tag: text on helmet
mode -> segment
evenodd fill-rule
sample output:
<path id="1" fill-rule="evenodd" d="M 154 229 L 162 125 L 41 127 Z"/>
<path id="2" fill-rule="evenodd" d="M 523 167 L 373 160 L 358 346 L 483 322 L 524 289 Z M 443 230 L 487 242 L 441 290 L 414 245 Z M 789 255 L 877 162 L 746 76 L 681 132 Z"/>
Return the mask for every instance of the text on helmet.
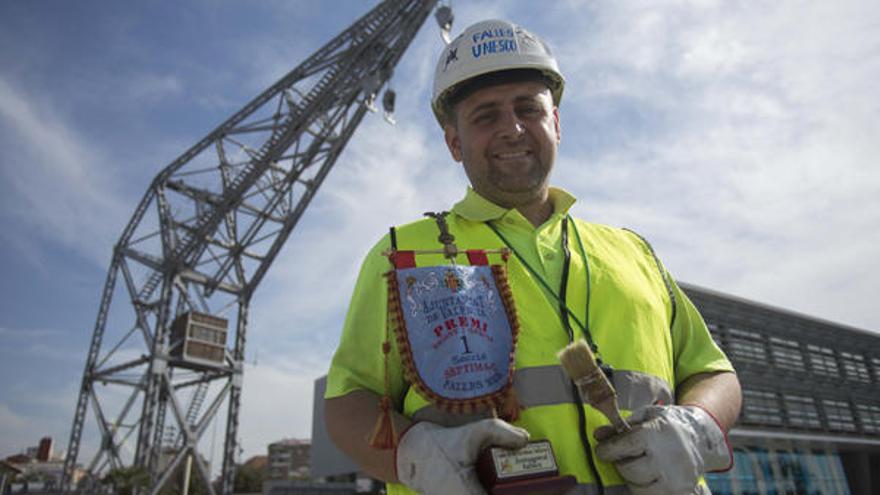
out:
<path id="1" fill-rule="evenodd" d="M 482 55 L 492 53 L 517 52 L 517 45 L 512 28 L 497 28 L 482 31 L 475 33 L 472 37 L 474 43 L 471 48 L 473 57 L 478 58 Z"/>

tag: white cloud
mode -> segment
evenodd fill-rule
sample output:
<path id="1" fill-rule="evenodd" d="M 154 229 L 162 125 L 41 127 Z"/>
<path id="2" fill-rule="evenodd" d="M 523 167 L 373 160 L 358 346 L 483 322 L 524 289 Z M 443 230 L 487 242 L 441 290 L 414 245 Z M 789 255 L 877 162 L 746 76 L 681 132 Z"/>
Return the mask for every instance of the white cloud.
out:
<path id="1" fill-rule="evenodd" d="M 301 356 L 292 356 L 281 359 L 266 360 L 255 366 L 248 366 L 245 373 L 240 420 L 241 437 L 246 458 L 252 455 L 266 454 L 267 444 L 286 438 L 311 438 L 312 412 L 314 380 L 325 373 L 326 369 L 313 367 L 308 359 L 308 350 L 304 349 Z"/>
<path id="2" fill-rule="evenodd" d="M 11 431 L 18 430 L 25 430 L 29 422 L 27 417 L 16 413 L 5 403 L 0 403 L 0 424 L 7 425 Z"/>
<path id="3" fill-rule="evenodd" d="M 69 397 L 68 393 L 57 394 L 60 390 L 49 392 L 35 392 L 31 390 L 28 397 L 24 400 L 18 396 L 6 396 L 0 404 L 0 438 L 4 438 L 0 448 L 0 458 L 25 451 L 26 447 L 37 446 L 41 437 L 50 436 L 55 440 L 56 450 L 64 449 L 68 439 L 73 403 L 60 400 L 59 397 Z M 69 414 L 57 414 L 59 410 L 71 411 Z"/>
<path id="4" fill-rule="evenodd" d="M 683 2 L 647 9 L 636 3 L 625 2 L 590 12 L 597 29 L 582 36 L 562 36 L 563 69 L 573 74 L 574 90 L 567 90 L 563 110 L 577 124 L 586 118 L 598 133 L 599 149 L 571 149 L 571 140 L 563 144 L 559 180 L 580 194 L 593 218 L 636 228 L 650 237 L 679 278 L 837 320 L 877 328 L 878 322 L 865 301 L 876 291 L 880 265 L 865 261 L 878 240 L 880 176 L 871 158 L 880 152 L 878 114 L 872 83 L 880 77 L 876 31 L 869 29 L 872 15 L 855 15 L 855 2 L 834 5 L 693 3 Z M 831 285 L 851 295 L 845 298 L 826 293 Z M 599 118 L 592 111 L 597 105 L 610 105 Z M 615 140 L 609 147 L 601 142 L 603 136 Z M 583 152 L 594 155 L 585 164 Z"/>
<path id="5" fill-rule="evenodd" d="M 157 102 L 168 97 L 180 95 L 184 89 L 183 84 L 178 76 L 167 74 L 163 75 L 153 74 L 143 74 L 129 78 L 128 85 L 128 96 L 134 100 L 141 104 Z"/>
<path id="6" fill-rule="evenodd" d="M 0 326 L 0 337 L 19 340 L 48 339 L 59 336 L 61 332 L 49 329 L 29 328 L 13 328 Z"/>
<path id="7" fill-rule="evenodd" d="M 95 147 L 82 141 L 77 134 L 52 112 L 50 98 L 44 96 L 36 97 L 15 87 L 5 79 L 0 78 L 0 127 L 6 129 L 4 143 L 13 150 L 7 157 L 0 172 L 14 193 L 13 197 L 5 198 L 4 205 L 8 212 L 23 222 L 37 229 L 43 237 L 77 250 L 84 257 L 102 265 L 106 264 L 116 232 L 122 225 L 121 213 L 129 210 L 118 196 L 118 186 L 103 163 L 104 157 Z"/>
<path id="8" fill-rule="evenodd" d="M 445 148 L 429 144 L 429 139 L 420 128 L 399 126 L 391 128 L 377 116 L 371 116 L 364 123 L 328 178 L 259 290 L 258 315 L 262 329 L 286 339 L 316 338 L 326 346 L 329 340 L 333 345 L 362 258 L 370 247 L 393 225 L 416 220 L 424 211 L 446 209 L 464 192 L 463 181 L 455 177 L 459 167 L 446 157 Z M 336 329 L 324 329 L 328 323 L 337 325 Z M 323 328 L 317 337 L 313 337 L 316 328 Z"/>
<path id="9" fill-rule="evenodd" d="M 44 430 L 45 426 L 42 422 L 26 415 L 21 414 L 14 412 L 7 403 L 0 403 L 0 432 L 4 439 L 3 452 L 0 453 L 3 457 L 24 451 L 28 447 L 38 444 L 40 433 L 36 433 Z"/>

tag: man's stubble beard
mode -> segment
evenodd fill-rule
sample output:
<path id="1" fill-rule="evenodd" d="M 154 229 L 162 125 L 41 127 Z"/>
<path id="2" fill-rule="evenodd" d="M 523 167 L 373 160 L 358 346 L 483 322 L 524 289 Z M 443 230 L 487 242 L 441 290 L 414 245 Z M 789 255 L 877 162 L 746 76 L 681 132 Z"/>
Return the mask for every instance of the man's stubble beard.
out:
<path id="1" fill-rule="evenodd" d="M 536 159 L 528 167 L 523 174 L 515 174 L 489 159 L 485 178 L 489 185 L 495 192 L 494 198 L 487 198 L 503 207 L 512 208 L 544 200 L 549 186 L 549 178 L 551 170 Z M 521 180 L 522 175 L 526 176 L 525 180 Z"/>

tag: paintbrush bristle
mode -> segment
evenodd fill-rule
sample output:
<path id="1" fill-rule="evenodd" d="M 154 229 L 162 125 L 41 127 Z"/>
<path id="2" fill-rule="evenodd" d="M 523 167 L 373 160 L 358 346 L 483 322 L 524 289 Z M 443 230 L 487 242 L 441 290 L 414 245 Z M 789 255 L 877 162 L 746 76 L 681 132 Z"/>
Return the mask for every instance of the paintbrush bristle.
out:
<path id="1" fill-rule="evenodd" d="M 597 371 L 598 365 L 590 348 L 585 341 L 582 339 L 568 345 L 557 354 L 559 358 L 563 368 L 568 376 L 575 381 Z"/>
<path id="2" fill-rule="evenodd" d="M 609 419 L 616 431 L 621 432 L 631 429 L 621 415 L 616 401 L 616 392 L 604 372 L 599 366 L 595 357 L 587 342 L 582 339 L 567 346 L 557 354 L 565 372 L 577 387 L 583 401 L 597 409 Z"/>

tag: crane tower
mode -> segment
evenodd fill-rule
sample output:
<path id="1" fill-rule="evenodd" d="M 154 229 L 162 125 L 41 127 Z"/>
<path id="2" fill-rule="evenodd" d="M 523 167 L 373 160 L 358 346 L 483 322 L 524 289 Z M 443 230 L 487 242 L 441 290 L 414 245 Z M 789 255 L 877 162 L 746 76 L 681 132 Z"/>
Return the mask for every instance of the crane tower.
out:
<path id="1" fill-rule="evenodd" d="M 209 465 L 199 451 L 207 429 L 226 407 L 220 493 L 232 493 L 249 306 L 255 290 L 352 135 L 392 73 L 402 55 L 438 0 L 386 0 L 363 16 L 157 173 L 115 246 L 102 295 L 75 410 L 62 483 L 64 491 L 100 492 L 98 481 L 112 471 L 134 473 L 143 477 L 138 493 L 157 494 L 181 472 L 195 472 L 193 480 L 214 495 Z M 99 436 L 96 454 L 83 462 L 87 475 L 79 486 L 72 482 L 90 410 Z M 435 13 L 447 40 L 452 16 L 448 6 L 440 6 Z M 386 91 L 384 101 L 386 112 L 392 111 L 394 95 Z"/>

